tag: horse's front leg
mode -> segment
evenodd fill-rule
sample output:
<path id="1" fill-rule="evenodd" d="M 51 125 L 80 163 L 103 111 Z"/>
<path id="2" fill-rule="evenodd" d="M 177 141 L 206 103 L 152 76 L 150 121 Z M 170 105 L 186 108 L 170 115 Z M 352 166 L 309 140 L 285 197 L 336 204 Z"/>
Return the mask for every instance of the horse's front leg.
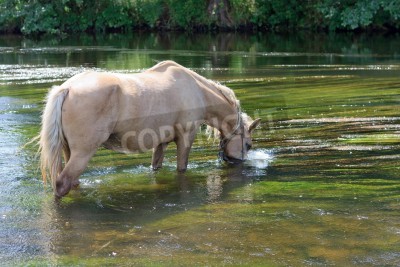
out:
<path id="1" fill-rule="evenodd" d="M 162 143 L 153 149 L 152 160 L 152 166 L 153 170 L 156 170 L 162 167 L 162 165 L 164 158 L 165 151 L 168 145 L 168 143 Z"/>
<path id="2" fill-rule="evenodd" d="M 186 132 L 182 133 L 177 136 L 175 142 L 177 146 L 177 169 L 179 172 L 183 172 L 187 169 L 189 153 L 195 138 L 196 132 L 196 130 L 192 130 L 194 131 Z"/>

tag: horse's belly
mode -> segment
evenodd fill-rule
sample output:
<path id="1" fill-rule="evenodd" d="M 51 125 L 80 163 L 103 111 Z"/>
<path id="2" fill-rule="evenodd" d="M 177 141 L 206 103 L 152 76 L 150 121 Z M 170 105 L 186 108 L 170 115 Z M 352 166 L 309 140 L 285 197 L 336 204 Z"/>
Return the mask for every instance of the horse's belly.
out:
<path id="1" fill-rule="evenodd" d="M 109 138 L 103 145 L 105 148 L 124 153 L 135 153 L 144 152 L 156 147 L 162 143 L 171 142 L 174 137 L 174 130 L 172 126 L 164 126 L 160 129 L 154 130 L 151 128 L 145 128 L 139 131 L 135 130 L 126 131 L 118 133 L 111 134 Z"/>
<path id="2" fill-rule="evenodd" d="M 147 142 L 143 144 L 139 145 L 139 141 L 134 131 L 130 131 L 132 132 L 127 132 L 124 134 L 112 134 L 109 139 L 105 142 L 103 144 L 104 147 L 111 150 L 123 153 L 137 153 L 144 152 L 154 147 L 154 144 Z"/>
<path id="3" fill-rule="evenodd" d="M 133 153 L 133 150 L 132 152 L 128 149 L 123 147 L 121 141 L 120 137 L 118 135 L 112 134 L 107 141 L 103 143 L 103 146 L 108 149 L 119 152 L 124 153 Z"/>

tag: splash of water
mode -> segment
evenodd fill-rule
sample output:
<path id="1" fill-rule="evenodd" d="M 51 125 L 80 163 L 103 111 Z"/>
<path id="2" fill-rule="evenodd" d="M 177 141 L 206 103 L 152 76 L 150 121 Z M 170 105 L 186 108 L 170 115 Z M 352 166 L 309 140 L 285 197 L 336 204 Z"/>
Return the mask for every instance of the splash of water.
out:
<path id="1" fill-rule="evenodd" d="M 267 168 L 273 159 L 273 155 L 272 151 L 265 149 L 256 149 L 254 150 L 250 150 L 248 153 L 248 159 L 245 163 L 249 165 L 256 168 L 261 169 Z"/>

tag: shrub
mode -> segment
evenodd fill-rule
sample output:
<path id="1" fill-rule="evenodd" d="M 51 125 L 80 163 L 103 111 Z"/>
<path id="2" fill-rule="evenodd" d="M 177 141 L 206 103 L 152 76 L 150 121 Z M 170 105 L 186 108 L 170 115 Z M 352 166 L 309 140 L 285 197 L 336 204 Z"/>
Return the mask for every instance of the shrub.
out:
<path id="1" fill-rule="evenodd" d="M 36 34 L 45 33 L 56 34 L 76 32 L 87 32 L 126 31 L 139 27 L 144 28 L 193 29 L 197 28 L 210 29 L 217 27 L 235 29 L 242 26 L 252 26 L 256 28 L 280 30 L 309 29 L 350 30 L 370 28 L 383 28 L 400 29 L 400 0 L 307 0 L 303 1 L 289 0 L 136 0 L 0 0 L 0 31 L 19 31 L 25 34 Z"/>
<path id="2" fill-rule="evenodd" d="M 205 0 L 188 0 L 184 1 L 178 0 L 167 0 L 167 3 L 169 12 L 170 20 L 169 22 L 171 27 L 178 27 L 186 29 L 197 27 L 203 27 L 208 26 L 210 22 L 207 18 L 207 4 Z"/>

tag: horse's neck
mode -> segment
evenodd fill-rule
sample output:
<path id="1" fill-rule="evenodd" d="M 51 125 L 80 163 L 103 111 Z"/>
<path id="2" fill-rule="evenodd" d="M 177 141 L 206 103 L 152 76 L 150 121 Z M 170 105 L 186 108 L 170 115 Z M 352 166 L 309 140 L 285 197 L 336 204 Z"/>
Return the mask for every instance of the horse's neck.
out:
<path id="1" fill-rule="evenodd" d="M 214 99 L 214 102 L 208 105 L 206 111 L 206 124 L 210 126 L 219 130 L 223 137 L 228 136 L 233 132 L 237 125 L 239 121 L 240 112 L 237 107 L 235 107 L 225 99 L 223 97 L 221 98 Z"/>
<path id="2" fill-rule="evenodd" d="M 194 79 L 198 81 L 198 85 L 203 92 L 207 101 L 206 106 L 206 119 L 205 117 L 206 124 L 219 130 L 222 136 L 226 136 L 230 135 L 237 125 L 239 121 L 238 117 L 240 113 L 238 109 L 238 105 L 235 98 L 233 92 L 231 96 L 228 92 L 224 92 L 225 88 L 222 88 L 217 84 L 203 77 L 192 71 L 188 70 L 188 72 Z"/>

